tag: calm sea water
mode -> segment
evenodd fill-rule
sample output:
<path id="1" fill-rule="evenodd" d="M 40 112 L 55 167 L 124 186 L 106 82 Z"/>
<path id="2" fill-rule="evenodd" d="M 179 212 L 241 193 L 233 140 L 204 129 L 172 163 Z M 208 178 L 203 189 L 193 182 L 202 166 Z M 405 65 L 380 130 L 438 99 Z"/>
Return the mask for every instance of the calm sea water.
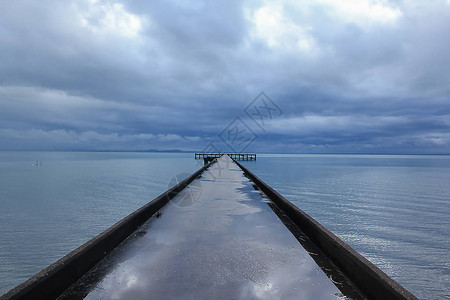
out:
<path id="1" fill-rule="evenodd" d="M 450 156 L 407 156 L 345 155 L 259 155 L 257 162 L 248 162 L 244 164 L 267 183 L 346 242 L 356 250 L 421 299 L 450 299 Z"/>
<path id="2" fill-rule="evenodd" d="M 286 197 L 312 216 L 420 298 L 427 299 L 450 298 L 450 156 L 280 155 L 259 155 L 257 162 L 245 162 L 246 166 Z M 19 284 L 166 190 L 173 177 L 181 173 L 191 173 L 199 167 L 192 154 L 41 152 L 0 152 L 0 294 Z M 38 166 L 31 165 L 38 160 Z"/>
<path id="3" fill-rule="evenodd" d="M 171 179 L 179 173 L 191 173 L 199 168 L 192 154 L 140 153 L 91 153 L 69 152 L 0 152 L 0 295 L 17 285 L 112 225 L 166 190 Z M 38 167 L 33 165 L 38 160 Z"/>

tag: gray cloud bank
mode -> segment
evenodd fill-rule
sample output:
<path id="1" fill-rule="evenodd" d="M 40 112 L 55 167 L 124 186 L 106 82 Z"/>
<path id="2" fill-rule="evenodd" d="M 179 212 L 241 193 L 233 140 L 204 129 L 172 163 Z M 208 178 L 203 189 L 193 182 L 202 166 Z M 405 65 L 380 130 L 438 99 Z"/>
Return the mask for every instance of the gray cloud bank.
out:
<path id="1" fill-rule="evenodd" d="M 341 1 L 321 0 L 311 1 L 113 1 L 99 0 L 55 1 L 51 0 L 37 1 L 18 0 L 0 2 L 0 150 L 130 150 L 165 149 L 201 150 L 220 133 L 235 117 L 240 116 L 259 137 L 247 150 L 261 152 L 348 152 L 371 153 L 450 153 L 450 41 L 450 1 L 369 1 Z M 244 115 L 243 109 L 263 90 L 283 111 L 283 115 L 267 122 L 263 131 Z"/>

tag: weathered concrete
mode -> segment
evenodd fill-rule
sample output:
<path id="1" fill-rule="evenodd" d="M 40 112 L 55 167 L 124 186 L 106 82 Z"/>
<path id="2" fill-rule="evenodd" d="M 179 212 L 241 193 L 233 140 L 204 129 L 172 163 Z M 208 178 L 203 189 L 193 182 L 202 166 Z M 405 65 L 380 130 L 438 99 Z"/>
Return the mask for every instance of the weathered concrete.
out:
<path id="1" fill-rule="evenodd" d="M 307 299 L 334 299 L 343 297 L 341 292 L 326 275 L 280 220 L 270 207 L 273 203 L 254 187 L 239 168 L 228 157 L 224 156 L 198 179 L 172 199 L 171 205 L 167 205 L 159 218 L 153 217 L 147 222 L 131 237 L 68 290 L 60 299 L 84 298 L 89 299 Z M 181 205 L 185 197 L 196 197 L 186 202 L 194 205 L 188 206 Z M 190 187 L 195 187 L 194 194 Z"/>
<path id="2" fill-rule="evenodd" d="M 105 231 L 40 272 L 25 282 L 0 297 L 0 300 L 27 299 L 55 299 L 89 270 L 154 214 L 203 172 L 209 165 L 202 168 L 178 184 L 114 225 Z"/>
<path id="3" fill-rule="evenodd" d="M 298 208 L 265 183 L 245 167 L 235 161 L 250 179 L 295 223 L 319 249 L 325 253 L 335 265 L 337 265 L 352 282 L 370 299 L 418 299 L 412 294 L 365 258 L 307 214 Z"/>

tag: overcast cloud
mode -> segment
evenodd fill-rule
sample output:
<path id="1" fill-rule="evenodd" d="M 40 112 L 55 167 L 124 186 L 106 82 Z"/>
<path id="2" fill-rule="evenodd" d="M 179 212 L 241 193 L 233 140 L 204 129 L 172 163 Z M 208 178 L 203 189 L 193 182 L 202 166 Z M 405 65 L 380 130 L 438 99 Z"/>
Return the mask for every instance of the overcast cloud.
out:
<path id="1" fill-rule="evenodd" d="M 245 150 L 260 152 L 450 153 L 450 0 L 373 1 L 369 0 L 239 1 L 125 0 L 121 1 L 95 0 L 60 1 L 2 0 L 0 4 L 0 150 L 130 150 L 163 149 L 201 150 L 212 141 L 216 141 L 224 128 L 238 116 L 258 137 Z M 244 109 L 263 90 L 283 112 L 260 127 L 246 116 Z"/>

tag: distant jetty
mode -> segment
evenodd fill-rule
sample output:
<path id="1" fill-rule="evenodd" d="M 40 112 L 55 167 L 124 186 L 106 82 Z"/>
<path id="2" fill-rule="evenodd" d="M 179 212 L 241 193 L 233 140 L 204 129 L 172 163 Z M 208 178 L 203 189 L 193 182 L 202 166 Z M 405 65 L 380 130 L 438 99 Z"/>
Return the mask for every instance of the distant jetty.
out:
<path id="1" fill-rule="evenodd" d="M 252 161 L 252 160 L 256 161 L 256 154 L 252 153 L 228 153 L 224 155 L 227 155 L 234 160 L 243 161 Z M 195 153 L 195 159 L 197 160 L 208 158 L 218 158 L 225 154 L 223 153 Z"/>

